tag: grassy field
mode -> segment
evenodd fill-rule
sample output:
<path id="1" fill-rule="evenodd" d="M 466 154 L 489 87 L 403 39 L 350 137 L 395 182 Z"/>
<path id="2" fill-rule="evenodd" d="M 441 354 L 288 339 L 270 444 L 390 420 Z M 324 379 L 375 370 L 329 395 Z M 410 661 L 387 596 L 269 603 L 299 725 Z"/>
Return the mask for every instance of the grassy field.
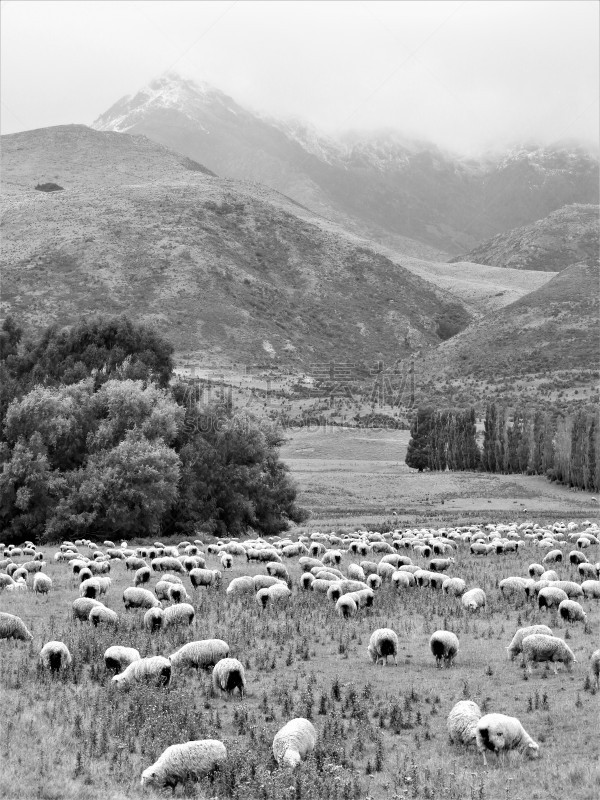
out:
<path id="1" fill-rule="evenodd" d="M 324 596 L 298 590 L 299 565 L 287 562 L 295 586 L 288 610 L 261 612 L 252 597 L 244 601 L 227 599 L 224 588 L 232 577 L 264 571 L 237 557 L 221 588 L 193 593 L 197 614 L 193 628 L 150 634 L 141 629 L 142 612 L 124 612 L 121 590 L 132 582 L 122 562 L 112 562 L 112 585 L 105 602 L 121 617 L 117 630 L 94 628 L 71 619 L 71 603 L 78 595 L 77 579 L 53 560 L 54 547 L 44 553 L 54 585 L 49 598 L 36 599 L 31 592 L 0 595 L 0 609 L 21 616 L 35 637 L 31 644 L 0 641 L 0 687 L 3 715 L 0 731 L 0 797 L 15 800 L 122 800 L 162 794 L 139 787 L 140 774 L 169 744 L 199 738 L 220 738 L 228 747 L 229 763 L 216 778 L 176 789 L 176 796 L 276 800 L 283 798 L 484 798 L 522 800 L 572 799 L 593 800 L 600 790 L 600 738 L 598 734 L 598 697 L 590 683 L 589 656 L 599 646 L 600 601 L 584 601 L 589 623 L 567 628 L 551 613 L 543 617 L 532 602 L 520 605 L 503 599 L 496 584 L 507 575 L 525 575 L 529 563 L 540 560 L 541 552 L 529 544 L 520 554 L 474 559 L 463 544 L 451 572 L 486 590 L 489 604 L 484 614 L 468 615 L 458 601 L 435 591 L 414 589 L 398 596 L 389 585 L 378 591 L 373 608 L 363 610 L 352 620 L 340 620 Z M 102 653 L 111 644 L 133 645 L 144 655 L 173 653 L 183 642 L 210 637 L 224 638 L 247 669 L 247 696 L 222 699 L 212 693 L 209 674 L 175 674 L 169 689 L 139 689 L 117 692 L 103 666 Z M 540 746 L 541 758 L 531 763 L 511 754 L 504 765 L 492 758 L 485 769 L 477 752 L 448 744 L 445 719 L 452 706 L 462 698 L 473 698 L 483 709 L 517 716 Z M 517 627 L 541 621 L 549 623 L 557 635 L 567 638 L 579 661 L 571 674 L 538 667 L 529 678 L 517 662 L 507 661 L 505 648 Z M 294 716 L 310 717 L 319 733 L 318 751 L 294 773 L 276 768 L 270 749 L 274 732 Z M 365 651 L 372 630 L 393 627 L 400 639 L 398 666 L 374 667 Z M 57 679 L 41 674 L 36 662 L 43 643 L 55 639 L 65 641 L 73 655 L 73 668 Z M 462 647 L 453 669 L 437 670 L 427 643 L 432 632 L 443 627 L 457 633 Z M 575 567 L 559 566 L 561 576 L 576 578 Z M 207 567 L 218 567 L 216 556 L 208 556 Z M 345 554 L 342 569 L 351 562 Z"/>

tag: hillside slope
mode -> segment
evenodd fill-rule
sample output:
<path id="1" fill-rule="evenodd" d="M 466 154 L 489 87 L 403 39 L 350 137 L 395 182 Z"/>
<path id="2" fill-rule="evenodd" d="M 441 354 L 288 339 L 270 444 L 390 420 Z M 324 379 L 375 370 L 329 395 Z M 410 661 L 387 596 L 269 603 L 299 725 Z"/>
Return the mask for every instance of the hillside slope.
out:
<path id="1" fill-rule="evenodd" d="M 80 315 L 94 312 L 125 313 L 137 320 L 151 323 L 172 340 L 177 350 L 224 357 L 238 361 L 272 360 L 282 362 L 393 360 L 440 341 L 436 331 L 447 315 L 465 325 L 471 315 L 451 296 L 427 282 L 283 196 L 260 185 L 223 180 L 140 137 L 94 131 L 81 126 L 62 126 L 3 137 L 2 155 L 6 189 L 2 195 L 3 219 L 2 254 L 3 262 L 2 313 L 14 313 L 30 325 L 67 324 Z M 57 181 L 64 190 L 50 193 L 35 191 L 36 181 Z"/>
<path id="2" fill-rule="evenodd" d="M 258 181 L 277 190 L 359 234 L 400 249 L 413 256 L 440 261 L 439 250 L 457 254 L 498 233 L 535 221 L 567 203 L 599 203 L 597 158 L 574 146 L 528 147 L 484 159 L 466 159 L 443 151 L 430 142 L 410 141 L 394 130 L 368 133 L 347 133 L 335 139 L 297 121 L 281 121 L 250 111 L 214 87 L 167 73 L 149 84 L 132 97 L 124 97 L 97 118 L 94 128 L 142 134 L 209 167 L 223 177 Z"/>
<path id="3" fill-rule="evenodd" d="M 577 262 L 592 264 L 598 260 L 600 253 L 600 206 L 588 204 L 571 204 L 553 212 L 546 217 L 531 224 L 500 234 L 464 255 L 451 259 L 451 262 L 470 261 L 486 265 L 523 270 L 559 271 Z"/>

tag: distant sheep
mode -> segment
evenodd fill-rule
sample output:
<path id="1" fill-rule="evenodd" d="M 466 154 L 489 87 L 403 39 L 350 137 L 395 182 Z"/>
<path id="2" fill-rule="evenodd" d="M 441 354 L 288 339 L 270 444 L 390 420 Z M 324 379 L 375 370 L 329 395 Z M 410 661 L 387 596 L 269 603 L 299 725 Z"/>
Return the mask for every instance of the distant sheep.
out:
<path id="1" fill-rule="evenodd" d="M 178 783 L 182 783 L 191 779 L 198 779 L 213 772 L 227 760 L 227 751 L 225 745 L 217 740 L 198 740 L 180 744 L 171 745 L 165 750 L 154 764 L 143 771 L 141 778 L 142 787 L 152 786 L 157 788 L 170 787 L 174 791 Z"/>
<path id="2" fill-rule="evenodd" d="M 487 765 L 486 753 L 487 749 L 498 754 L 504 751 L 517 750 L 526 753 L 531 757 L 538 757 L 539 746 L 525 730 L 518 719 L 500 714 L 494 713 L 485 715 L 478 721 L 476 731 L 476 742 L 478 750 L 482 754 L 484 765 Z"/>
<path id="3" fill-rule="evenodd" d="M 554 549 L 547 553 L 542 560 L 542 564 L 553 563 L 560 563 L 563 559 L 563 555 L 562 551 L 558 549 Z"/>
<path id="4" fill-rule="evenodd" d="M 373 662 L 377 664 L 381 661 L 382 665 L 387 663 L 388 656 L 392 656 L 395 665 L 397 662 L 397 656 L 399 644 L 397 635 L 392 629 L 386 628 L 382 628 L 374 631 L 371 636 L 367 650 Z"/>
<path id="5" fill-rule="evenodd" d="M 311 722 L 304 718 L 295 718 L 282 727 L 275 735 L 272 746 L 273 755 L 278 765 L 295 769 L 303 759 L 313 751 L 317 740 L 317 733 Z"/>
<path id="6" fill-rule="evenodd" d="M 515 634 L 511 642 L 507 648 L 507 652 L 510 660 L 514 660 L 516 656 L 522 652 L 522 641 L 527 636 L 535 634 L 542 634 L 552 636 L 554 632 L 547 626 L 539 624 L 531 626 L 518 629 Z"/>
<path id="7" fill-rule="evenodd" d="M 467 609 L 473 612 L 481 608 L 485 608 L 486 604 L 486 596 L 484 591 L 480 588 L 472 588 L 462 595 L 461 600 L 462 605 Z"/>
<path id="8" fill-rule="evenodd" d="M 161 656 L 154 656 L 133 661 L 123 672 L 113 677 L 111 681 L 120 687 L 129 687 L 135 684 L 143 682 L 163 686 L 168 686 L 171 678 L 171 664 L 169 660 Z"/>
<path id="9" fill-rule="evenodd" d="M 237 596 L 247 594 L 254 594 L 255 590 L 254 579 L 250 576 L 242 576 L 233 579 L 229 584 L 226 590 L 226 595 L 231 596 Z"/>
<path id="10" fill-rule="evenodd" d="M 42 572 L 39 572 L 35 574 L 33 581 L 33 590 L 35 594 L 49 594 L 52 587 L 52 581 L 49 576 Z"/>
<path id="11" fill-rule="evenodd" d="M 224 692 L 230 694 L 237 688 L 242 699 L 243 699 L 246 683 L 244 667 L 241 662 L 233 658 L 223 658 L 217 662 L 214 668 L 212 676 L 212 683 L 215 691 Z"/>
<path id="12" fill-rule="evenodd" d="M 429 563 L 429 567 L 430 571 L 437 572 L 447 571 L 455 562 L 455 558 L 452 557 L 448 558 L 438 558 L 432 559 Z"/>
<path id="13" fill-rule="evenodd" d="M 72 662 L 72 657 L 67 646 L 62 641 L 51 641 L 43 646 L 39 656 L 40 663 L 42 667 L 56 673 L 62 669 L 66 669 Z"/>
<path id="14" fill-rule="evenodd" d="M 476 743 L 477 724 L 482 716 L 482 713 L 479 707 L 475 702 L 468 700 L 464 700 L 456 703 L 449 713 L 447 720 L 447 729 L 451 743 L 459 743 L 467 745 Z"/>
<path id="15" fill-rule="evenodd" d="M 219 587 L 222 577 L 222 573 L 217 570 L 211 570 L 199 568 L 195 568 L 189 572 L 189 575 L 192 586 L 196 589 L 202 587 Z"/>
<path id="16" fill-rule="evenodd" d="M 138 587 L 127 587 L 123 592 L 123 601 L 126 609 L 144 608 L 146 609 L 160 606 L 160 602 L 154 594 L 148 590 Z"/>
<path id="17" fill-rule="evenodd" d="M 140 660 L 140 653 L 134 648 L 117 645 L 108 647 L 104 654 L 104 661 L 106 669 L 109 670 L 120 672 L 127 668 L 132 662 Z"/>
<path id="18" fill-rule="evenodd" d="M 12 639 L 24 641 L 31 641 L 33 637 L 20 617 L 4 612 L 0 612 L 0 639 Z"/>
<path id="19" fill-rule="evenodd" d="M 193 668 L 197 670 L 202 669 L 207 669 L 229 656 L 230 649 L 228 644 L 224 641 L 220 639 L 209 639 L 190 642 L 184 645 L 169 657 L 171 664 L 178 669 Z"/>
<path id="20" fill-rule="evenodd" d="M 431 637 L 429 642 L 431 651 L 435 658 L 437 667 L 441 668 L 443 662 L 446 667 L 450 667 L 459 651 L 459 641 L 457 636 L 452 632 L 445 630 L 437 630 Z"/>
<path id="21" fill-rule="evenodd" d="M 557 662 L 563 662 L 568 671 L 572 671 L 572 665 L 577 662 L 573 653 L 566 643 L 562 639 L 552 636 L 541 634 L 534 634 L 524 638 L 522 642 L 523 660 L 524 664 L 529 672 L 532 673 L 532 663 L 541 662 L 553 662 L 555 675 L 557 673 Z"/>

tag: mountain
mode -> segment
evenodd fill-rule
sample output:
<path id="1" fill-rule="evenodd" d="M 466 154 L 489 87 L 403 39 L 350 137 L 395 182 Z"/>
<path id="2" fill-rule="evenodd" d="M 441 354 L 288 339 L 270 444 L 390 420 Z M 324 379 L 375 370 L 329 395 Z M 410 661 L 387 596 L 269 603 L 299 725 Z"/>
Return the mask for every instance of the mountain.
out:
<path id="1" fill-rule="evenodd" d="M 460 381 L 470 377 L 493 383 L 521 376 L 577 370 L 587 372 L 598 368 L 598 344 L 600 340 L 600 267 L 597 263 L 572 265 L 553 276 L 548 282 L 509 305 L 473 324 L 453 338 L 433 350 L 422 353 L 418 361 L 422 379 L 440 381 L 445 377 Z"/>
<path id="2" fill-rule="evenodd" d="M 218 89 L 168 73 L 150 83 L 133 97 L 124 97 L 95 120 L 94 128 L 144 135 L 203 164 L 221 176 L 261 182 L 355 232 L 413 256 L 441 261 L 440 252 L 458 254 L 501 232 L 530 223 L 569 203 L 599 203 L 598 158 L 575 146 L 525 147 L 481 159 L 466 159 L 444 151 L 431 143 L 408 140 L 395 130 L 367 133 L 348 132 L 334 139 L 297 120 L 279 120 L 249 111 Z"/>
<path id="3" fill-rule="evenodd" d="M 141 136 L 98 131 L 77 125 L 42 129 L 2 137 L 3 282 L 2 313 L 12 313 L 36 329 L 55 321 L 66 325 L 85 313 L 124 313 L 151 324 L 172 341 L 178 351 L 235 360 L 286 362 L 395 360 L 419 348 L 428 347 L 467 324 L 473 316 L 458 300 L 368 246 L 368 242 L 344 231 L 290 199 L 259 184 L 221 179 L 199 164 Z M 37 191 L 34 187 L 55 182 L 57 191 Z"/>
<path id="4" fill-rule="evenodd" d="M 573 204 L 561 208 L 546 217 L 531 224 L 500 234 L 464 255 L 451 259 L 451 262 L 466 261 L 492 266 L 526 270 L 559 271 L 575 263 L 582 262 L 590 265 L 598 261 L 600 253 L 600 226 L 599 217 L 600 207 L 595 205 Z"/>

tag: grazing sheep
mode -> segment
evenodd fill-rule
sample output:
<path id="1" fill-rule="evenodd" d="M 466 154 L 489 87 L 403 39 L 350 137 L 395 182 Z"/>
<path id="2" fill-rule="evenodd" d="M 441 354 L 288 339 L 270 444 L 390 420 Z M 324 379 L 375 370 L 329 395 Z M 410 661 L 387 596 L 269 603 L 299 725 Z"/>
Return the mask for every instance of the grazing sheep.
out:
<path id="1" fill-rule="evenodd" d="M 161 656 L 154 656 L 152 657 L 136 660 L 129 664 L 123 672 L 113 677 L 111 681 L 121 687 L 128 687 L 137 683 L 146 682 L 156 685 L 165 686 L 169 684 L 171 676 L 171 664 L 169 660 Z"/>
<path id="2" fill-rule="evenodd" d="M 332 585 L 338 586 L 340 582 L 336 581 L 333 582 L 328 580 L 319 579 L 315 579 L 311 582 L 310 589 L 315 592 L 326 594 Z"/>
<path id="3" fill-rule="evenodd" d="M 514 660 L 517 655 L 522 652 L 522 641 L 527 636 L 535 634 L 543 634 L 553 636 L 553 631 L 547 626 L 539 624 L 518 629 L 515 634 L 511 642 L 507 648 L 507 652 L 510 660 Z"/>
<path id="4" fill-rule="evenodd" d="M 353 616 L 357 613 L 358 607 L 356 601 L 348 594 L 344 594 L 339 597 L 336 603 L 335 609 L 337 614 L 343 618 L 348 618 Z"/>
<path id="5" fill-rule="evenodd" d="M 539 578 L 545 571 L 544 565 L 537 563 L 531 563 L 528 568 L 528 573 L 531 578 Z"/>
<path id="6" fill-rule="evenodd" d="M 276 585 L 283 585 L 281 580 L 277 578 L 267 575 L 257 575 L 253 577 L 254 589 L 256 592 L 262 589 L 270 588 Z"/>
<path id="7" fill-rule="evenodd" d="M 583 591 L 581 585 L 573 581 L 566 581 L 560 580 L 551 582 L 550 586 L 562 589 L 566 593 L 568 598 L 571 599 L 581 597 L 583 597 Z"/>
<path id="8" fill-rule="evenodd" d="M 473 555 L 483 556 L 487 556 L 493 550 L 493 546 L 480 541 L 476 541 L 470 545 L 470 553 Z"/>
<path id="9" fill-rule="evenodd" d="M 28 573 L 36 573 L 41 571 L 46 564 L 42 561 L 38 560 L 33 560 L 24 563 L 21 568 L 25 569 Z"/>
<path id="10" fill-rule="evenodd" d="M 39 572 L 35 574 L 33 581 L 33 590 L 35 594 L 48 594 L 52 587 L 52 581 L 49 576 L 42 572 Z"/>
<path id="11" fill-rule="evenodd" d="M 164 614 L 163 625 L 165 628 L 170 626 L 183 624 L 192 625 L 195 617 L 195 611 L 192 605 L 185 603 L 179 603 L 164 609 Z"/>
<path id="12" fill-rule="evenodd" d="M 191 597 L 188 594 L 184 586 L 175 584 L 171 584 L 167 592 L 167 599 L 174 603 L 182 603 L 187 601 L 191 601 Z"/>
<path id="13" fill-rule="evenodd" d="M 93 575 L 102 575 L 110 572 L 111 566 L 109 561 L 101 560 L 97 560 L 89 563 L 88 568 Z"/>
<path id="14" fill-rule="evenodd" d="M 29 574 L 27 570 L 23 567 L 19 567 L 12 572 L 12 577 L 15 582 L 20 579 L 27 580 Z"/>
<path id="15" fill-rule="evenodd" d="M 429 642 L 431 651 L 435 657 L 437 667 L 441 668 L 443 661 L 446 667 L 450 667 L 459 651 L 459 642 L 458 638 L 454 633 L 444 630 L 437 630 L 431 637 Z"/>
<path id="16" fill-rule="evenodd" d="M 587 580 L 582 582 L 581 587 L 585 597 L 588 598 L 593 598 L 597 599 L 600 598 L 600 580 Z"/>
<path id="17" fill-rule="evenodd" d="M 569 553 L 569 560 L 570 564 L 577 565 L 584 563 L 588 561 L 587 557 L 581 552 L 578 550 L 574 550 Z"/>
<path id="18" fill-rule="evenodd" d="M 538 595 L 538 605 L 539 609 L 547 608 L 558 607 L 562 601 L 568 599 L 567 595 L 563 590 L 556 587 L 546 587 L 541 589 Z"/>
<path id="19" fill-rule="evenodd" d="M 131 556 L 125 559 L 125 566 L 127 571 L 132 570 L 138 570 L 143 568 L 147 566 L 147 565 L 144 559 L 135 556 Z"/>
<path id="20" fill-rule="evenodd" d="M 396 591 L 399 593 L 416 585 L 414 577 L 410 572 L 396 570 L 392 576 L 391 582 Z"/>
<path id="21" fill-rule="evenodd" d="M 358 608 L 367 607 L 372 607 L 374 600 L 374 592 L 368 588 L 357 591 L 342 594 L 344 596 L 354 600 Z"/>
<path id="22" fill-rule="evenodd" d="M 572 671 L 572 665 L 577 662 L 573 653 L 566 643 L 562 639 L 552 636 L 541 634 L 534 634 L 524 638 L 522 641 L 523 663 L 531 674 L 532 670 L 531 664 L 538 662 L 553 662 L 555 674 L 558 674 L 557 666 L 557 662 L 563 662 L 568 671 Z"/>
<path id="23" fill-rule="evenodd" d="M 39 656 L 41 666 L 46 669 L 50 669 L 53 672 L 57 672 L 68 667 L 72 662 L 72 657 L 67 646 L 62 641 L 51 641 L 43 646 Z"/>
<path id="24" fill-rule="evenodd" d="M 436 572 L 440 572 L 448 570 L 455 562 L 455 558 L 452 557 L 448 558 L 437 558 L 430 560 L 429 565 L 430 571 Z"/>
<path id="25" fill-rule="evenodd" d="M 118 616 L 116 612 L 109 608 L 103 605 L 99 605 L 94 607 L 90 610 L 88 618 L 91 623 L 96 627 L 100 624 L 113 625 L 118 625 Z"/>
<path id="26" fill-rule="evenodd" d="M 451 578 L 446 578 L 442 584 L 442 590 L 451 596 L 460 597 L 467 591 L 467 586 L 465 581 L 460 578 L 455 577 Z"/>
<path id="27" fill-rule="evenodd" d="M 587 621 L 587 615 L 581 605 L 577 602 L 569 599 L 565 599 L 558 605 L 558 615 L 564 620 L 570 623 L 580 621 L 584 623 Z"/>
<path id="28" fill-rule="evenodd" d="M 140 660 L 140 653 L 134 648 L 117 645 L 108 647 L 104 654 L 104 661 L 106 669 L 121 672 L 134 662 Z"/>
<path id="29" fill-rule="evenodd" d="M 143 620 L 143 627 L 149 630 L 151 633 L 161 629 L 164 624 L 164 610 L 159 606 L 148 609 L 145 613 Z"/>
<path id="30" fill-rule="evenodd" d="M 12 639 L 24 641 L 31 641 L 33 637 L 20 617 L 4 612 L 0 612 L 0 639 Z"/>
<path id="31" fill-rule="evenodd" d="M 146 609 L 160 606 L 160 602 L 156 596 L 149 590 L 138 587 L 127 587 L 123 592 L 123 600 L 126 610 L 138 608 L 144 608 Z"/>
<path id="32" fill-rule="evenodd" d="M 288 586 L 283 583 L 279 583 L 259 590 L 256 595 L 256 599 L 258 603 L 262 608 L 266 608 L 269 605 L 281 605 L 286 603 L 292 593 Z"/>
<path id="33" fill-rule="evenodd" d="M 295 718 L 282 727 L 275 735 L 272 746 L 273 755 L 278 765 L 293 768 L 297 767 L 304 758 L 313 751 L 317 740 L 317 733 L 311 722 L 304 718 Z"/>
<path id="34" fill-rule="evenodd" d="M 386 628 L 381 628 L 374 631 L 371 636 L 367 650 L 373 662 L 376 664 L 381 660 L 382 665 L 387 663 L 388 656 L 392 656 L 394 660 L 394 664 L 397 664 L 397 656 L 399 643 L 397 635 L 392 629 Z"/>
<path id="35" fill-rule="evenodd" d="M 555 549 L 550 551 L 546 554 L 542 560 L 542 564 L 553 563 L 558 563 L 562 562 L 563 558 L 562 550 Z"/>
<path id="36" fill-rule="evenodd" d="M 141 787 L 154 786 L 158 788 L 169 787 L 174 791 L 178 783 L 193 779 L 198 779 L 213 772 L 227 760 L 227 753 L 225 745 L 220 741 L 207 739 L 172 745 L 165 750 L 154 764 L 143 771 L 141 778 Z"/>
<path id="37" fill-rule="evenodd" d="M 154 592 L 157 598 L 162 601 L 167 601 L 169 598 L 169 590 L 174 584 L 169 581 L 162 580 L 158 581 L 155 587 Z"/>
<path id="38" fill-rule="evenodd" d="M 72 602 L 72 609 L 73 617 L 81 621 L 89 621 L 89 614 L 92 608 L 96 606 L 104 606 L 101 602 L 91 598 L 81 598 L 81 597 Z"/>
<path id="39" fill-rule="evenodd" d="M 231 554 L 227 552 L 222 552 L 219 559 L 222 569 L 231 569 L 233 565 L 233 558 Z"/>
<path id="40" fill-rule="evenodd" d="M 476 741 L 477 724 L 482 716 L 482 713 L 479 707 L 475 702 L 468 700 L 464 700 L 456 703 L 449 713 L 447 720 L 447 728 L 451 744 L 457 742 L 465 745 L 474 744 Z"/>
<path id="41" fill-rule="evenodd" d="M 299 585 L 301 589 L 305 591 L 310 590 L 313 583 L 315 579 L 313 575 L 309 572 L 304 572 L 300 577 L 299 581 Z"/>
<path id="42" fill-rule="evenodd" d="M 516 595 L 518 597 L 525 598 L 529 597 L 530 591 L 533 581 L 517 576 L 511 576 L 500 581 L 499 588 L 504 598 Z"/>
<path id="43" fill-rule="evenodd" d="M 578 565 L 578 572 L 581 577 L 591 579 L 595 579 L 599 577 L 599 573 L 597 565 L 585 562 Z"/>
<path id="44" fill-rule="evenodd" d="M 377 567 L 377 575 L 384 581 L 391 581 L 392 577 L 396 571 L 396 567 L 389 563 L 380 561 Z"/>
<path id="45" fill-rule="evenodd" d="M 149 567 L 145 566 L 137 570 L 134 575 L 134 586 L 137 587 L 143 584 L 149 583 L 151 578 L 151 571 Z"/>
<path id="46" fill-rule="evenodd" d="M 360 566 L 366 575 L 373 574 L 377 574 L 377 568 L 378 564 L 372 561 L 361 561 Z M 350 575 L 347 576 L 350 578 Z"/>
<path id="47" fill-rule="evenodd" d="M 539 581 L 545 581 L 549 582 L 554 581 L 559 581 L 558 574 L 553 570 L 548 570 L 543 573 L 539 577 Z"/>
<path id="48" fill-rule="evenodd" d="M 592 673 L 595 678 L 596 689 L 600 689 L 600 648 L 592 653 L 591 657 L 591 661 Z"/>
<path id="49" fill-rule="evenodd" d="M 12 577 L 4 573 L 0 573 L 0 590 L 5 588 L 14 584 L 15 582 Z"/>
<path id="50" fill-rule="evenodd" d="M 467 609 L 473 612 L 477 611 L 480 608 L 485 608 L 486 604 L 486 596 L 484 592 L 481 588 L 472 588 L 462 595 L 461 600 L 462 605 Z"/>
<path id="51" fill-rule="evenodd" d="M 329 550 L 323 554 L 322 561 L 326 565 L 339 565 L 342 559 L 342 555 L 341 551 L 337 550 Z"/>
<path id="52" fill-rule="evenodd" d="M 193 588 L 206 587 L 212 586 L 217 587 L 219 586 L 222 578 L 222 573 L 217 570 L 211 570 L 200 568 L 194 568 L 189 573 L 190 580 Z M 240 579 L 234 579 L 234 581 Z"/>
<path id="53" fill-rule="evenodd" d="M 325 566 L 321 560 L 305 556 L 304 556 L 299 559 L 298 563 L 304 572 L 310 572 L 311 568 L 317 567 L 324 568 Z"/>
<path id="54" fill-rule="evenodd" d="M 490 750 L 499 754 L 504 751 L 519 750 L 526 753 L 531 757 L 538 757 L 539 746 L 525 730 L 518 719 L 501 714 L 493 713 L 481 717 L 476 726 L 476 742 L 478 750 L 482 754 L 484 763 L 487 767 L 486 750 Z"/>
<path id="55" fill-rule="evenodd" d="M 111 579 L 108 577 L 92 577 L 82 581 L 80 585 L 80 596 L 96 599 L 101 596 L 106 594 L 111 584 Z"/>
<path id="56" fill-rule="evenodd" d="M 215 691 L 224 692 L 231 694 L 237 688 L 242 699 L 243 699 L 246 683 L 244 667 L 241 662 L 236 659 L 227 657 L 218 661 L 215 665 L 212 675 L 212 683 Z"/>
<path id="57" fill-rule="evenodd" d="M 189 668 L 202 669 L 206 669 L 213 666 L 221 660 L 226 659 L 229 655 L 230 649 L 228 644 L 224 641 L 220 639 L 209 639 L 190 642 L 184 645 L 169 657 L 170 663 L 178 669 Z"/>
<path id="58" fill-rule="evenodd" d="M 347 577 L 352 580 L 358 580 L 356 581 L 366 582 L 366 576 L 364 571 L 362 567 L 353 563 L 348 566 L 347 571 Z"/>
<path id="59" fill-rule="evenodd" d="M 377 575 L 372 574 L 366 577 L 366 582 L 367 586 L 372 590 L 376 590 L 380 588 L 382 584 L 382 578 Z"/>
<path id="60" fill-rule="evenodd" d="M 28 591 L 26 580 L 22 577 L 18 577 L 17 579 L 12 582 L 12 584 L 8 584 L 5 588 L 7 592 Z"/>

